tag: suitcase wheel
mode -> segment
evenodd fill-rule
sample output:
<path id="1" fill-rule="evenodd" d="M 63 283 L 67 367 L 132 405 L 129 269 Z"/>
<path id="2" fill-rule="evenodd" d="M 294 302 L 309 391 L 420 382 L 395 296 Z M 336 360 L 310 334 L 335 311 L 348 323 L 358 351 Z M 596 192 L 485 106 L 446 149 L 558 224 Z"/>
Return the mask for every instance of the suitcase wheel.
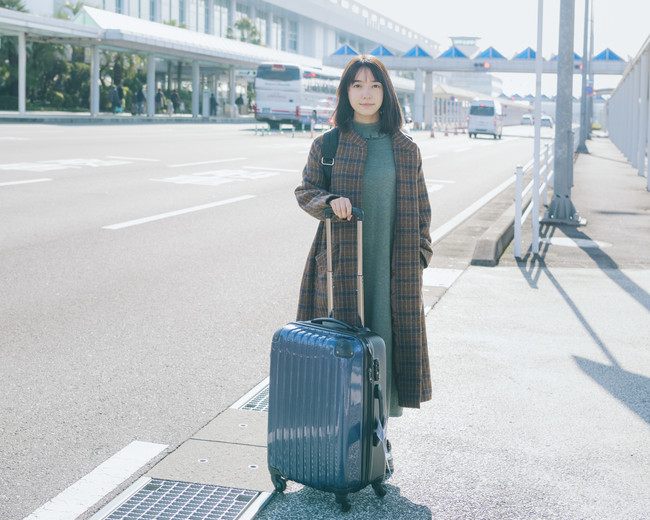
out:
<path id="1" fill-rule="evenodd" d="M 386 487 L 383 483 L 383 478 L 382 480 L 376 481 L 372 483 L 372 486 L 374 490 L 376 495 L 381 498 L 382 498 L 386 495 L 387 491 Z"/>
<path id="2" fill-rule="evenodd" d="M 275 489 L 278 493 L 281 493 L 285 491 L 287 486 L 286 480 L 280 476 L 276 474 L 272 474 L 271 478 Z"/>
<path id="3" fill-rule="evenodd" d="M 347 512 L 350 510 L 351 506 L 350 500 L 348 499 L 347 495 L 338 495 L 337 493 L 336 498 L 336 502 L 340 504 L 342 512 Z"/>

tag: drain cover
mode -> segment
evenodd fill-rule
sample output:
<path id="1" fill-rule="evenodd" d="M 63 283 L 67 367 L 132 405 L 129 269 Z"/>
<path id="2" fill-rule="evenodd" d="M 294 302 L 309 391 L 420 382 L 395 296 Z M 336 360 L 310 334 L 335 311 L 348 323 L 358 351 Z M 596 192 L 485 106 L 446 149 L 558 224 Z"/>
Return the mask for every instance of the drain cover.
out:
<path id="1" fill-rule="evenodd" d="M 269 392 L 269 386 L 267 385 L 258 392 L 258 393 L 251 397 L 251 399 L 241 406 L 241 410 L 257 411 L 264 412 L 268 412 Z"/>
<path id="2" fill-rule="evenodd" d="M 108 520 L 151 520 L 158 519 L 191 520 L 235 520 L 244 509 L 258 496 L 258 492 L 254 491 L 217 486 L 157 479 L 153 479 L 105 518 Z"/>

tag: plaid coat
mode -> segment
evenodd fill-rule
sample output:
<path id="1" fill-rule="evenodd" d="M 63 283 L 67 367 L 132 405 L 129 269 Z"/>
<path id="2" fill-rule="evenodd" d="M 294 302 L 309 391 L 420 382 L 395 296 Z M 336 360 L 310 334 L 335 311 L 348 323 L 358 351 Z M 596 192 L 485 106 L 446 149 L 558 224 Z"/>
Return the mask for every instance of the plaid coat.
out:
<path id="1" fill-rule="evenodd" d="M 421 402 L 431 399 L 431 384 L 425 323 L 422 299 L 422 269 L 427 266 L 432 255 L 430 232 L 431 211 L 422 168 L 421 154 L 416 144 L 400 131 L 391 138 L 396 170 L 396 211 L 391 264 L 391 298 L 393 341 L 393 364 L 400 406 L 418 408 Z M 353 206 L 363 208 L 362 193 L 363 173 L 367 149 L 366 140 L 351 130 L 340 134 L 339 143 L 329 188 L 320 163 L 323 136 L 314 139 L 304 171 L 302 183 L 294 190 L 299 204 L 308 213 L 321 221 L 309 253 L 302 280 L 298 310 L 298 321 L 327 316 L 326 262 L 326 247 L 323 212 L 331 200 L 343 196 L 349 198 Z M 356 278 L 356 226 L 353 221 L 338 221 L 333 220 L 334 317 L 357 325 Z"/>

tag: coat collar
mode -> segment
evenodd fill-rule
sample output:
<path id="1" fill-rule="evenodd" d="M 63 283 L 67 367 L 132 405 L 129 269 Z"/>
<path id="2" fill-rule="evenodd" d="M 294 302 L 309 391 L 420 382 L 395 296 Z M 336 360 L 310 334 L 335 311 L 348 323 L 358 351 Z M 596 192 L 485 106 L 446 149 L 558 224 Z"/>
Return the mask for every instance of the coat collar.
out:
<path id="1" fill-rule="evenodd" d="M 393 148 L 402 148 L 410 151 L 414 151 L 417 149 L 417 145 L 413 142 L 412 138 L 400 130 L 393 135 L 392 138 Z M 366 140 L 353 130 L 349 130 L 341 133 L 341 137 L 351 144 L 366 148 Z"/>

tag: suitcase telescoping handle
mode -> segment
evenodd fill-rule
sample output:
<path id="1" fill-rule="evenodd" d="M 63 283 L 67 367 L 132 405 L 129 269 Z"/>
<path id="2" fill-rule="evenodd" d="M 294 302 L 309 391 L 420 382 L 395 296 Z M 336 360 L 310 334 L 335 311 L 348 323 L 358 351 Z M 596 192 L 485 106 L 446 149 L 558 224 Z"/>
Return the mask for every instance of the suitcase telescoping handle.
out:
<path id="1" fill-rule="evenodd" d="M 358 314 L 362 328 L 364 325 L 365 319 L 363 275 L 363 209 L 352 207 L 352 215 L 356 218 L 357 232 L 356 240 L 357 246 L 357 296 Z M 334 213 L 331 207 L 327 207 L 325 211 L 327 262 L 327 290 L 328 316 L 332 316 L 333 312 L 333 277 L 332 254 L 332 234 L 331 223 Z"/>

